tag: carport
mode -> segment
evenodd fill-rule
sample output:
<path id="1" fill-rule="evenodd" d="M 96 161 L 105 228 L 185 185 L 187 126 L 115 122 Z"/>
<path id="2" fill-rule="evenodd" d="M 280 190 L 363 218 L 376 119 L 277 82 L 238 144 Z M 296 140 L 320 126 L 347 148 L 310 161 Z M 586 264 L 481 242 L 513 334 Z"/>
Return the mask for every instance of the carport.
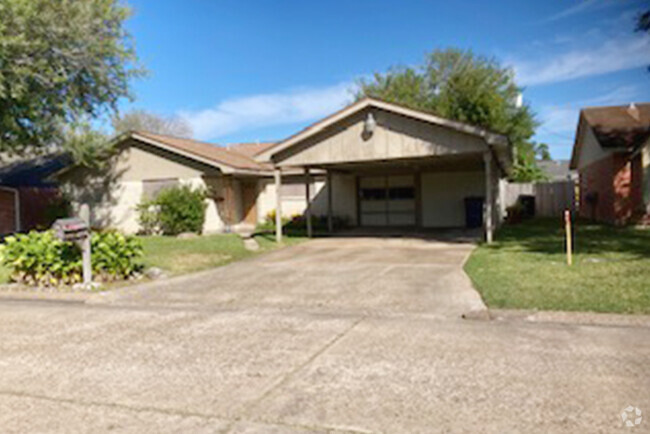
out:
<path id="1" fill-rule="evenodd" d="M 466 210 L 478 204 L 479 222 L 484 228 L 486 241 L 491 242 L 494 228 L 502 219 L 504 211 L 500 193 L 502 184 L 512 164 L 512 149 L 506 137 L 478 127 L 442 118 L 429 113 L 370 98 L 365 98 L 308 127 L 261 154 L 259 159 L 273 163 L 276 189 L 276 235 L 279 242 L 282 238 L 280 195 L 283 171 L 300 169 L 304 172 L 307 207 L 306 216 L 308 236 L 312 236 L 311 215 L 327 215 L 329 231 L 333 231 L 334 217 L 344 218 L 353 225 L 363 227 L 426 228 L 466 228 Z M 327 182 L 324 191 L 316 195 L 310 189 L 313 172 L 326 173 Z"/>

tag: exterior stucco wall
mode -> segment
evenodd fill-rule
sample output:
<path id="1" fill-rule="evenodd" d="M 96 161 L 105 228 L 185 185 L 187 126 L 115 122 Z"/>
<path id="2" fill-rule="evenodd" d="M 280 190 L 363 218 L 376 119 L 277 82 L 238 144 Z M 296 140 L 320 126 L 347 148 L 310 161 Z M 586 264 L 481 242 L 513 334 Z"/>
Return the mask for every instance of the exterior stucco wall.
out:
<path id="1" fill-rule="evenodd" d="M 378 126 L 370 137 L 363 137 L 364 122 L 368 112 L 362 111 L 315 135 L 296 146 L 280 153 L 281 166 L 302 165 L 310 165 L 420 157 L 481 152 L 487 150 L 487 145 L 481 138 L 392 113 L 379 110 L 371 110 Z"/>
<path id="2" fill-rule="evenodd" d="M 296 215 L 303 214 L 307 206 L 305 189 L 304 188 L 304 178 L 297 176 L 285 176 L 282 180 L 283 185 L 295 185 L 296 194 L 286 195 L 282 196 L 281 200 L 282 216 L 289 218 Z M 258 217 L 258 222 L 261 223 L 265 221 L 267 214 L 276 209 L 276 190 L 273 178 L 264 177 L 258 181 L 258 189 L 259 193 L 257 201 Z M 325 180 L 321 177 L 312 177 L 311 195 L 312 199 L 312 211 L 313 215 L 322 215 L 326 214 L 326 197 Z"/>
<path id="3" fill-rule="evenodd" d="M 204 188 L 208 187 L 207 178 L 217 179 L 221 177 L 218 170 L 153 147 L 133 141 L 122 146 L 120 152 L 115 155 L 102 170 L 73 169 L 61 176 L 62 189 L 71 199 L 73 210 L 77 214 L 82 203 L 87 203 L 90 207 L 91 226 L 102 228 L 115 228 L 127 233 L 137 233 L 139 229 L 137 207 L 143 197 L 143 181 L 152 180 L 177 179 L 182 183 Z M 218 232 L 223 230 L 225 225 L 221 217 L 215 199 L 207 199 L 206 219 L 203 232 Z"/>
<path id="4" fill-rule="evenodd" d="M 136 234 L 139 230 L 137 207 L 142 200 L 143 190 L 143 181 L 122 181 L 108 185 L 96 182 L 83 185 L 68 185 L 64 187 L 65 194 L 71 198 L 73 212 L 78 215 L 81 204 L 88 203 L 90 210 L 90 223 L 92 227 L 117 229 L 125 233 Z M 205 200 L 207 205 L 203 233 L 209 233 L 222 232 L 225 226 L 218 209 L 215 199 L 210 198 Z M 180 183 L 191 185 L 196 188 L 205 188 L 209 186 L 203 178 L 197 178 L 180 179 Z"/>
<path id="5" fill-rule="evenodd" d="M 135 233 L 139 230 L 136 208 L 141 199 L 143 191 L 143 183 L 139 181 L 125 181 L 105 183 L 98 180 L 90 180 L 86 183 L 64 185 L 63 189 L 66 195 L 70 198 L 74 214 L 78 215 L 81 205 L 87 203 L 90 209 L 90 225 L 95 228 L 111 228 L 118 229 L 126 233 Z"/>
<path id="6" fill-rule="evenodd" d="M 338 174 L 336 173 L 332 175 L 333 192 L 332 201 L 333 214 L 345 219 L 352 225 L 357 225 L 357 205 L 356 178 L 354 175 L 346 174 Z"/>
<path id="7" fill-rule="evenodd" d="M 485 176 L 483 172 L 435 172 L 421 174 L 422 214 L 422 223 L 424 227 L 465 227 L 465 209 L 464 198 L 470 196 L 485 197 Z"/>

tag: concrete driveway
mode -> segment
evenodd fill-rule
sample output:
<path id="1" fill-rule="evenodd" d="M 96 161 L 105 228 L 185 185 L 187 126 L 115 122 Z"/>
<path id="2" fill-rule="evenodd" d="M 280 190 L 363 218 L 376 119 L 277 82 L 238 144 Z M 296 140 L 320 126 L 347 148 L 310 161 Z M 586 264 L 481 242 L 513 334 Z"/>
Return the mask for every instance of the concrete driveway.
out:
<path id="1" fill-rule="evenodd" d="M 459 312 L 475 307 L 475 298 L 459 268 L 470 246 L 412 240 L 349 240 L 319 240 L 157 287 L 131 288 L 98 304 L 0 301 L 0 426 L 3 432 L 226 432 L 238 433 L 377 432 L 532 432 L 631 432 L 622 427 L 620 411 L 631 404 L 649 413 L 650 328 L 536 324 L 514 321 L 471 321 L 459 319 Z M 647 432 L 647 420 L 633 432 Z M 245 273 L 254 264 L 261 271 Z"/>
<path id="2" fill-rule="evenodd" d="M 432 238 L 348 237 L 318 239 L 196 275 L 178 278 L 106 295 L 106 299 L 118 304 L 145 303 L 149 305 L 202 308 L 240 309 L 245 308 L 294 310 L 324 313 L 376 315 L 401 314 L 416 314 L 437 317 L 458 317 L 467 312 L 485 309 L 481 299 L 462 270 L 463 263 L 473 248 L 471 243 L 442 241 Z"/>

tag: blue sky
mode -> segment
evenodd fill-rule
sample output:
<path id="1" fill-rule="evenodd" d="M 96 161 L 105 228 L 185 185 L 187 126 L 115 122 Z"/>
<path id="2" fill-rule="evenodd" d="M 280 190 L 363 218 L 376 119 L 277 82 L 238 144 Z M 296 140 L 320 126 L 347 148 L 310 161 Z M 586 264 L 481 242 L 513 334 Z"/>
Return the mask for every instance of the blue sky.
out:
<path id="1" fill-rule="evenodd" d="M 634 17 L 645 5 L 644 1 L 625 0 L 537 1 L 466 1 L 461 2 L 357 0 L 300 1 L 128 0 L 135 12 L 127 25 L 134 38 L 140 59 L 151 75 L 134 83 L 136 101 L 123 104 L 122 109 L 138 108 L 165 115 L 181 115 L 193 126 L 195 138 L 222 144 L 244 141 L 281 139 L 350 102 L 355 79 L 398 65 L 420 64 L 426 52 L 450 46 L 473 49 L 476 53 L 492 56 L 515 69 L 518 83 L 525 86 L 524 100 L 532 106 L 542 124 L 535 139 L 549 143 L 554 158 L 569 158 L 579 107 L 650 101 L 650 75 L 645 67 L 650 63 L 650 36 L 633 33 Z"/>

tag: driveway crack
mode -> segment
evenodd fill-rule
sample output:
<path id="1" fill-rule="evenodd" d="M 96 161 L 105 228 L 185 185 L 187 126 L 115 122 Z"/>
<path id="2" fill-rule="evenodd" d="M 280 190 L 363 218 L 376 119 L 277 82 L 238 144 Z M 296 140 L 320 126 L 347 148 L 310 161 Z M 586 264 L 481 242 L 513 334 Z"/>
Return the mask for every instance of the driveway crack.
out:
<path id="1" fill-rule="evenodd" d="M 306 360 L 287 373 L 276 383 L 270 387 L 261 395 L 256 399 L 248 404 L 241 414 L 233 420 L 225 430 L 226 433 L 231 431 L 236 423 L 252 419 L 256 419 L 252 417 L 252 413 L 260 403 L 268 397 L 275 391 L 291 381 L 297 374 L 310 364 L 323 353 L 333 346 L 353 330 L 359 324 L 367 318 L 363 316 L 354 321 L 351 325 L 341 332 L 336 335 L 324 345 L 315 352 Z"/>

